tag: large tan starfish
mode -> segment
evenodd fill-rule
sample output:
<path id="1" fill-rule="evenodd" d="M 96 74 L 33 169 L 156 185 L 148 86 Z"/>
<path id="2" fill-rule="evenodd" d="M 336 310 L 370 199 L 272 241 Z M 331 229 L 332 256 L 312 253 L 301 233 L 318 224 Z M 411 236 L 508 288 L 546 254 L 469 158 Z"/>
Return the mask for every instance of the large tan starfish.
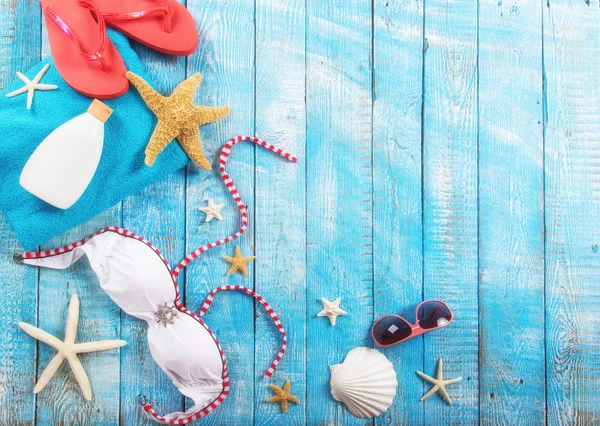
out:
<path id="1" fill-rule="evenodd" d="M 165 97 L 156 92 L 145 80 L 131 72 L 127 72 L 126 76 L 137 89 L 147 105 L 158 118 L 158 123 L 145 150 L 145 165 L 152 166 L 160 153 L 173 139 L 177 140 L 187 155 L 203 169 L 210 170 L 211 166 L 203 152 L 199 136 L 199 126 L 214 122 L 226 116 L 229 112 L 229 107 L 214 107 L 198 106 L 194 104 L 194 95 L 201 82 L 201 74 L 196 74 L 180 83 L 169 97 Z"/>
<path id="2" fill-rule="evenodd" d="M 272 389 L 275 393 L 275 395 L 267 399 L 267 402 L 277 402 L 281 404 L 281 408 L 284 413 L 287 413 L 288 406 L 288 402 L 292 402 L 300 405 L 299 399 L 292 395 L 290 391 L 291 387 L 290 380 L 287 380 L 284 385 L 283 389 L 273 384 L 270 385 Z"/>

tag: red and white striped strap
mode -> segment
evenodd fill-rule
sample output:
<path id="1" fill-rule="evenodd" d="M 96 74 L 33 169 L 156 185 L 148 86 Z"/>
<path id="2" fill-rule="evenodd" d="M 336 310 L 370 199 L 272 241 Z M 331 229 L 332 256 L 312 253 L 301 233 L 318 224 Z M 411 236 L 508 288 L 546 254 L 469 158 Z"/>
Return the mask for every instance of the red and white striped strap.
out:
<path id="1" fill-rule="evenodd" d="M 146 414 L 154 421 L 164 424 L 177 425 L 187 424 L 204 417 L 216 409 L 227 397 L 230 391 L 230 382 L 228 373 L 225 368 L 223 375 L 224 385 L 222 393 L 210 404 L 207 407 L 199 409 L 192 413 L 186 412 L 186 416 L 182 418 L 173 419 L 168 417 L 174 415 L 172 414 L 165 416 L 158 414 L 151 403 L 149 403 L 145 395 L 138 395 L 139 402 Z"/>
<path id="2" fill-rule="evenodd" d="M 200 323 L 210 334 L 216 343 L 223 365 L 223 389 L 219 396 L 211 403 L 208 406 L 199 408 L 194 411 L 183 413 L 172 413 L 165 416 L 158 414 L 151 403 L 149 403 L 145 395 L 139 395 L 139 401 L 143 409 L 150 418 L 158 423 L 175 425 L 182 424 L 186 424 L 202 418 L 209 414 L 213 411 L 226 399 L 230 392 L 230 381 L 225 354 L 219 341 L 214 333 L 205 323 L 202 318 L 186 308 L 181 302 L 179 296 L 179 288 L 174 280 L 177 292 L 177 297 L 175 304 L 180 311 L 189 315 Z"/>
<path id="3" fill-rule="evenodd" d="M 246 136 L 239 136 L 227 142 L 223 147 L 220 158 L 220 170 L 223 181 L 236 202 L 241 214 L 242 226 L 234 235 L 201 247 L 186 257 L 171 273 L 177 294 L 176 299 L 177 306 L 181 311 L 189 314 L 199 321 L 212 335 L 218 347 L 223 363 L 223 373 L 224 387 L 222 393 L 209 406 L 192 413 L 186 413 L 185 418 L 172 419 L 169 415 L 161 417 L 143 395 L 141 403 L 146 413 L 155 421 L 165 424 L 186 424 L 203 417 L 211 412 L 221 404 L 229 393 L 230 385 L 226 359 L 219 342 L 213 332 L 204 323 L 201 318 L 211 304 L 216 292 L 224 290 L 241 290 L 254 297 L 264 306 L 280 331 L 283 337 L 283 343 L 280 351 L 265 374 L 266 378 L 271 377 L 286 350 L 287 342 L 287 335 L 278 317 L 268 303 L 259 295 L 253 291 L 243 286 L 224 286 L 217 288 L 211 292 L 205 301 L 199 317 L 189 311 L 180 303 L 179 290 L 175 279 L 188 264 L 207 250 L 236 239 L 245 232 L 248 222 L 248 216 L 246 208 L 234 184 L 225 170 L 225 166 L 230 152 L 234 145 L 243 141 L 251 141 L 295 163 L 297 162 L 297 158 L 259 139 Z M 27 252 L 23 254 L 15 254 L 14 260 L 18 262 L 24 259 L 38 259 L 67 253 L 85 244 L 93 237 L 109 231 L 116 232 L 124 236 L 137 239 L 149 246 L 158 254 L 168 268 L 168 262 L 149 241 L 126 230 L 116 227 L 106 227 L 95 234 L 69 245 L 59 248 L 37 252 Z"/>
<path id="4" fill-rule="evenodd" d="M 233 286 L 229 285 L 219 287 L 218 287 L 210 292 L 203 305 L 200 312 L 200 316 L 203 316 L 207 311 L 213 301 L 215 294 L 220 291 L 226 291 L 237 290 L 242 291 L 253 297 L 265 308 L 279 330 L 283 338 L 282 347 L 264 376 L 270 378 L 277 366 L 286 350 L 287 344 L 287 335 L 278 316 L 276 314 L 268 302 L 261 296 L 252 290 L 242 286 L 236 285 Z"/>
<path id="5" fill-rule="evenodd" d="M 231 150 L 234 145 L 244 141 L 250 141 L 275 153 L 296 164 L 297 158 L 286 152 L 260 139 L 248 136 L 238 136 L 228 141 L 222 149 L 220 157 L 220 170 L 223 181 L 237 204 L 241 215 L 242 225 L 236 233 L 232 235 L 200 247 L 185 257 L 177 266 L 172 273 L 175 277 L 193 260 L 208 250 L 236 239 L 244 233 L 248 224 L 248 215 L 246 207 L 241 198 L 233 182 L 225 169 L 226 164 Z"/>

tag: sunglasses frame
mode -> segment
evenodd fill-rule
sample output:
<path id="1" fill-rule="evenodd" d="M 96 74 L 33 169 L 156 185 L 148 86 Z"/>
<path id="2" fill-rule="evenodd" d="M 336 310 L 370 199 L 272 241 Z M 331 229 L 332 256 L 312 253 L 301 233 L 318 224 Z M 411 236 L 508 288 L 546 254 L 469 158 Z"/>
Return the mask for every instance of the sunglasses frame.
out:
<path id="1" fill-rule="evenodd" d="M 454 313 L 446 303 L 439 300 L 425 300 L 418 304 L 415 310 L 415 324 L 411 323 L 402 316 L 393 314 L 380 317 L 373 325 L 371 330 L 371 334 L 374 344 L 378 347 L 385 348 L 394 346 L 418 336 L 428 332 L 443 328 L 453 322 L 454 318 Z M 400 319 L 406 323 L 411 329 L 411 334 L 405 338 L 397 342 L 387 345 L 380 344 L 375 338 L 374 333 L 375 328 L 380 321 L 390 317 L 395 317 Z M 423 328 L 419 325 L 418 316 L 419 309 L 424 303 L 435 302 L 441 304 L 447 308 L 451 315 L 450 319 L 447 323 L 437 327 L 428 329 Z"/>

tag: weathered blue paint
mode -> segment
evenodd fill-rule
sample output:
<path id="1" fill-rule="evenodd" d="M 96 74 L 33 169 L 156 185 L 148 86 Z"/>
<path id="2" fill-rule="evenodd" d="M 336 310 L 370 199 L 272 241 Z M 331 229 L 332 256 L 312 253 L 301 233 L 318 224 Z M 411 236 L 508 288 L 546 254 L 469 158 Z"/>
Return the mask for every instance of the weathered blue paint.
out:
<path id="1" fill-rule="evenodd" d="M 99 339 L 95 336 L 102 336 L 102 339 L 118 339 L 120 335 L 120 311 L 99 286 L 96 277 L 85 260 L 66 270 L 40 269 L 38 283 L 38 326 L 56 336 L 63 337 L 66 321 L 68 304 L 72 294 L 77 294 L 80 298 L 80 311 L 77 341 L 82 342 Z M 90 381 L 94 398 L 90 404 L 84 400 L 70 369 L 65 363 L 42 392 L 37 395 L 36 404 L 36 424 L 82 423 L 93 416 L 97 422 L 104 424 L 119 424 L 119 407 L 115 402 L 115 395 L 120 395 L 120 375 L 115 374 L 120 368 L 120 349 L 82 355 L 81 360 Z M 108 225 L 121 226 L 121 205 L 120 203 L 91 220 L 47 242 L 41 249 L 48 249 L 58 247 L 85 237 Z M 35 382 L 55 354 L 55 349 L 39 342 L 38 347 L 37 369 L 34 379 Z M 47 57 L 51 53 L 43 25 L 44 35 L 41 50 L 41 57 Z"/>
<path id="2" fill-rule="evenodd" d="M 36 342 L 25 337 L 21 330 L 17 327 L 16 322 L 21 321 L 36 325 L 38 320 L 38 292 L 38 271 L 27 271 L 12 262 L 11 252 L 21 251 L 19 245 L 8 225 L 0 213 L 0 245 L 3 255 L 0 256 L 0 333 L 0 408 L 0 424 L 12 424 L 17 418 L 20 422 L 31 424 L 35 422 L 36 408 L 36 398 L 31 391 L 34 384 L 38 351 Z M 5 87 L 16 79 L 15 73 L 29 68 L 39 61 L 41 57 L 39 8 L 24 4 L 13 2 L 0 6 L 0 86 Z"/>
<path id="3" fill-rule="evenodd" d="M 519 2 L 515 11 L 511 2 L 499 7 L 496 0 L 480 1 L 479 52 L 479 171 L 480 350 L 485 356 L 480 358 L 480 417 L 483 424 L 545 424 L 544 326 L 543 139 L 542 60 L 542 4 L 538 2 Z"/>
<path id="4" fill-rule="evenodd" d="M 305 2 L 301 0 L 257 0 L 256 19 L 256 136 L 271 142 L 300 158 L 298 164 L 292 164 L 262 149 L 257 149 L 255 175 L 256 182 L 255 197 L 256 290 L 269 301 L 280 317 L 288 335 L 290 345 L 274 376 L 268 381 L 263 376 L 281 345 L 281 336 L 260 304 L 256 309 L 255 390 L 255 424 L 270 424 L 304 425 L 306 421 L 306 322 L 297 320 L 306 316 L 306 216 L 305 211 L 306 167 L 305 63 Z M 281 387 L 286 379 L 291 379 L 293 393 L 299 397 L 302 406 L 291 404 L 287 414 L 282 413 L 279 406 L 263 402 L 273 394 L 269 382 Z"/>
<path id="5" fill-rule="evenodd" d="M 306 231 L 307 247 L 306 267 L 307 273 L 307 391 L 306 404 L 308 424 L 366 424 L 365 420 L 357 419 L 332 399 L 329 390 L 329 365 L 341 363 L 348 352 L 355 347 L 373 345 L 367 334 L 373 315 L 372 136 L 372 11 L 370 3 L 359 0 L 346 1 L 341 5 L 312 0 L 307 2 L 306 66 L 307 80 L 307 145 L 306 149 L 307 189 Z M 319 318 L 315 316 L 322 308 L 321 297 L 331 300 L 342 296 L 342 308 L 348 312 L 348 316 L 338 317 L 336 326 L 331 326 L 327 318 Z"/>
<path id="6" fill-rule="evenodd" d="M 577 424 L 597 424 L 600 420 L 600 406 L 597 396 L 600 389 L 600 292 L 598 284 L 600 280 L 600 258 L 598 248 L 600 221 L 599 139 L 600 129 L 600 88 L 595 82 L 600 64 L 599 6 L 597 2 L 551 1 L 544 8 L 544 58 L 546 114 L 545 127 L 545 143 L 546 315 L 546 364 L 548 425 Z"/>
<path id="7" fill-rule="evenodd" d="M 526 2 L 420 0 L 323 2 L 315 0 L 188 0 L 186 4 L 199 25 L 200 49 L 188 58 L 172 58 L 135 46 L 162 92 L 168 93 L 187 76 L 200 71 L 204 79 L 195 101 L 202 105 L 231 105 L 230 117 L 200 130 L 206 154 L 215 160 L 224 141 L 239 134 L 255 134 L 299 156 L 296 166 L 246 144 L 235 147 L 228 167 L 250 211 L 250 230 L 238 241 L 245 253 L 258 255 L 247 277 L 225 277 L 227 266 L 220 257 L 233 252 L 234 244 L 219 248 L 192 263 L 180 280 L 186 305 L 196 312 L 210 289 L 223 284 L 242 284 L 260 291 L 280 315 L 291 339 L 285 356 L 272 380 L 261 378 L 280 344 L 280 337 L 260 306 L 243 294 L 219 294 L 206 319 L 218 335 L 228 358 L 232 382 L 230 398 L 202 423 L 218 425 L 279 424 L 590 424 L 600 422 L 600 322 L 599 156 L 600 124 L 600 27 L 598 3 L 570 0 Z M 144 324 L 123 315 L 101 290 L 85 261 L 65 271 L 36 270 L 15 265 L 10 259 L 19 246 L 7 225 L 0 221 L 0 424 L 150 424 L 135 401 L 138 393 L 146 393 L 163 413 L 184 408 L 186 402 L 150 358 Z M 240 221 L 216 169 L 210 174 L 192 165 L 47 244 L 58 245 L 83 236 L 105 225 L 121 225 L 148 238 L 174 263 L 198 246 L 231 233 Z M 395 365 L 400 384 L 393 408 L 375 420 L 357 420 L 329 394 L 329 365 L 341 362 L 350 348 L 372 345 L 368 332 L 374 317 L 395 312 L 414 320 L 414 307 L 424 298 L 443 298 L 456 311 L 456 321 L 450 327 L 383 351 Z M 21 319 L 62 335 L 69 296 L 78 293 L 82 301 L 79 340 L 122 337 L 130 344 L 121 350 L 82 356 L 95 392 L 92 403 L 84 402 L 68 368 L 62 368 L 39 397 L 30 392 L 53 351 L 23 334 L 14 324 Z M 38 3 L 8 2 L 0 7 L 0 88 L 15 79 L 14 72 L 29 67 L 49 52 Z M 414 373 L 418 368 L 431 375 L 440 356 L 448 376 L 464 376 L 463 382 L 449 389 L 455 405 L 449 406 L 436 397 L 420 403 L 419 398 L 428 388 Z M 265 403 L 271 382 L 280 385 L 288 378 L 301 402 L 282 415 L 276 405 Z M 317 315 L 321 297 L 339 297 L 348 314 L 334 327 Z M 226 204 L 223 221 L 206 223 L 198 208 L 210 197 Z"/>
<path id="8" fill-rule="evenodd" d="M 478 378 L 478 238 L 477 153 L 477 4 L 469 0 L 434 0 L 425 2 L 424 22 L 425 28 L 423 135 L 423 299 L 443 299 L 454 311 L 457 321 L 442 330 L 425 335 L 423 371 L 428 375 L 433 373 L 439 358 L 443 358 L 445 374 L 449 376 L 462 376 L 465 380 L 452 389 L 453 407 L 436 398 L 429 399 L 423 404 L 425 424 L 471 424 L 479 421 Z"/>
<path id="9" fill-rule="evenodd" d="M 374 9 L 374 114 L 373 118 L 374 208 L 374 317 L 390 314 L 403 314 L 410 321 L 414 320 L 414 307 L 422 297 L 422 168 L 421 153 L 422 127 L 423 3 L 411 1 L 392 2 L 385 0 L 377 0 Z M 413 383 L 413 386 L 399 386 L 396 400 L 389 411 L 376 420 L 376 424 L 422 424 L 424 420 L 420 399 L 423 389 L 414 371 L 423 369 L 423 338 L 418 338 L 384 351 L 395 365 L 400 383 Z"/>
<path id="10" fill-rule="evenodd" d="M 184 409 L 184 399 L 169 379 L 153 361 L 148 348 L 146 328 L 145 322 L 140 321 L 121 312 L 121 338 L 129 344 L 121 350 L 121 394 L 120 423 L 125 424 L 152 424 L 137 403 L 139 394 L 144 394 L 154 404 L 161 414 Z M 122 223 L 124 228 L 143 236 L 153 243 L 173 265 L 183 258 L 185 249 L 185 204 L 181 202 L 185 193 L 185 172 L 182 170 L 169 176 L 163 181 L 149 187 L 136 196 L 130 197 L 122 203 Z M 186 77 L 184 58 L 176 58 L 158 54 L 136 43 L 135 50 L 147 66 L 154 81 L 158 82 L 156 89 L 166 95 L 170 94 L 177 84 Z M 185 282 L 180 278 L 181 291 L 185 290 Z"/>
<path id="11" fill-rule="evenodd" d="M 203 105 L 228 105 L 232 108 L 229 116 L 213 125 L 201 128 L 201 136 L 208 158 L 213 159 L 213 172 L 209 173 L 191 165 L 188 170 L 186 205 L 187 205 L 186 244 L 188 252 L 208 242 L 233 234 L 240 225 L 239 212 L 231 196 L 224 186 L 218 170 L 218 158 L 222 144 L 233 136 L 254 134 L 254 87 L 254 0 L 230 2 L 217 0 L 190 0 L 188 6 L 196 19 L 200 34 L 199 49 L 187 59 L 188 76 L 200 71 L 203 75 L 203 83 L 197 101 Z M 218 294 L 205 319 L 215 332 L 225 351 L 232 385 L 230 394 L 221 407 L 203 422 L 210 425 L 235 425 L 252 424 L 254 417 L 253 409 L 255 350 L 254 300 L 243 293 L 225 292 Z M 233 243 L 211 250 L 189 266 L 186 275 L 187 288 L 186 299 L 189 307 L 198 310 L 209 290 L 223 284 L 241 285 L 251 288 L 255 287 L 255 262 L 249 265 L 249 278 L 238 273 L 225 277 L 229 264 L 222 260 L 223 255 L 232 256 L 238 243 L 245 255 L 255 254 L 254 235 L 255 223 L 254 146 L 246 142 L 234 147 L 228 162 L 228 170 L 245 203 L 249 206 L 249 230 L 243 237 Z M 205 222 L 205 214 L 197 209 L 206 205 L 209 196 L 219 204 L 224 203 L 223 221 Z"/>

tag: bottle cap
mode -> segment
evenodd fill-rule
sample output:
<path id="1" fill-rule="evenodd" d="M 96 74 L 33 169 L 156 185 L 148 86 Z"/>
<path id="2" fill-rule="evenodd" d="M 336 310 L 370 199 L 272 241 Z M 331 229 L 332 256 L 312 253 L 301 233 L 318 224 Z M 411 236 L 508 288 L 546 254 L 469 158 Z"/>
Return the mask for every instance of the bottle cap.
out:
<path id="1" fill-rule="evenodd" d="M 112 114 L 113 110 L 103 103 L 97 99 L 94 99 L 87 111 L 88 113 L 92 115 L 99 120 L 103 122 L 103 123 L 107 121 L 111 114 Z"/>

